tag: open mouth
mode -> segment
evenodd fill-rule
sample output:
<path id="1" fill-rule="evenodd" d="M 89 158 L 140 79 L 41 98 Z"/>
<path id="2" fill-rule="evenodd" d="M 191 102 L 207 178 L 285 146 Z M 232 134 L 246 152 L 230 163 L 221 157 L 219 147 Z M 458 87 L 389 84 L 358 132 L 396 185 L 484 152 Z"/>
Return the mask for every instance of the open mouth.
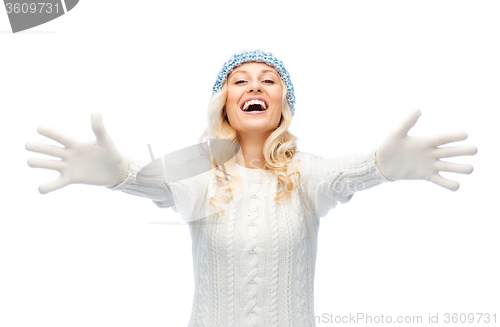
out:
<path id="1" fill-rule="evenodd" d="M 267 105 L 264 101 L 258 100 L 250 100 L 245 103 L 241 109 L 243 111 L 248 113 L 253 112 L 257 113 L 258 112 L 263 112 L 268 110 Z"/>

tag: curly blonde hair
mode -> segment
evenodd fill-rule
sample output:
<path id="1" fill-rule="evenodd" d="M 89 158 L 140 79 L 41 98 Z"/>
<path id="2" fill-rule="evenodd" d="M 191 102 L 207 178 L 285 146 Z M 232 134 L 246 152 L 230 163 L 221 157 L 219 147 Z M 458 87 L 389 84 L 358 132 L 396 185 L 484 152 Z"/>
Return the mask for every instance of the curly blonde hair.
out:
<path id="1" fill-rule="evenodd" d="M 287 198 L 297 186 L 300 179 L 300 172 L 296 171 L 292 173 L 288 174 L 288 167 L 294 154 L 298 152 L 296 142 L 298 138 L 288 131 L 292 117 L 291 111 L 287 99 L 287 89 L 286 84 L 280 78 L 280 82 L 282 89 L 282 110 L 280 122 L 277 128 L 269 135 L 264 144 L 263 153 L 265 160 L 265 167 L 277 176 L 278 180 L 278 188 L 279 192 L 273 200 L 280 202 Z M 228 88 L 226 80 L 220 90 L 212 96 L 208 106 L 208 125 L 200 137 L 200 143 L 210 139 L 224 139 L 239 142 L 239 137 L 236 130 L 230 126 L 225 108 Z M 240 190 L 243 183 L 243 179 L 236 171 L 234 167 L 235 161 L 235 156 L 224 165 L 230 180 L 226 180 L 220 165 L 218 167 L 212 158 L 212 164 L 217 190 L 216 195 L 210 198 L 209 203 L 214 208 L 218 208 L 217 215 L 219 215 L 221 204 L 226 202 L 233 197 L 232 193 Z M 291 177 L 297 174 L 296 178 Z"/>

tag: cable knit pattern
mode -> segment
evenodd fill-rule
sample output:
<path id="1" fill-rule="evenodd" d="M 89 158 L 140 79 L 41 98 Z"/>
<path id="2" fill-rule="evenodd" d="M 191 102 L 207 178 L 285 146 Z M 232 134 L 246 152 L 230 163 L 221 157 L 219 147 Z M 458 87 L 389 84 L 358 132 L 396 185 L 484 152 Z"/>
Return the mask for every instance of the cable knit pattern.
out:
<path id="1" fill-rule="evenodd" d="M 307 293 L 308 299 L 308 311 L 307 313 L 309 317 L 314 316 L 314 301 L 313 297 L 314 293 L 313 294 L 314 286 L 314 268 L 315 258 L 312 258 L 312 253 L 311 255 L 312 247 L 312 242 L 310 238 L 306 238 L 305 242 L 309 242 L 309 244 L 307 244 L 307 277 L 308 295 Z M 310 325 L 314 327 L 314 324 Z"/>
<path id="2" fill-rule="evenodd" d="M 259 327 L 259 311 L 262 309 L 258 307 L 258 296 L 262 296 L 262 282 L 258 275 L 258 268 L 259 258 L 264 250 L 258 246 L 259 236 L 259 228 L 257 219 L 259 216 L 259 211 L 262 210 L 259 205 L 259 198 L 263 198 L 260 193 L 256 193 L 251 196 L 248 208 L 248 214 L 245 220 L 244 230 L 247 235 L 247 244 L 243 249 L 240 262 L 245 263 L 242 267 L 242 279 L 240 287 L 241 291 L 241 303 L 245 304 L 242 309 L 241 322 L 241 326 L 255 327 Z"/>
<path id="3" fill-rule="evenodd" d="M 289 219 L 288 208 L 284 207 L 283 209 L 285 212 L 284 216 L 285 236 L 286 245 L 285 250 L 285 257 L 284 266 L 285 270 L 284 289 L 284 326 L 292 326 L 292 316 L 293 312 L 292 301 L 292 292 L 291 288 L 292 284 L 292 268 L 293 264 L 292 259 L 293 254 L 292 251 L 292 247 L 293 237 Z"/>
<path id="4" fill-rule="evenodd" d="M 236 205 L 237 204 L 233 203 L 230 205 L 229 216 L 227 223 L 227 234 L 226 249 L 227 265 L 226 269 L 227 299 L 227 322 L 226 326 L 234 326 L 234 264 L 234 252 L 233 239 L 235 222 L 236 212 Z"/>
<path id="5" fill-rule="evenodd" d="M 280 252 L 279 239 L 277 218 L 276 209 L 276 202 L 272 201 L 270 205 L 270 221 L 272 242 L 271 255 L 271 268 L 270 285 L 269 308 L 270 320 L 269 326 L 274 327 L 278 327 L 278 287 L 279 265 L 279 258 Z M 271 194 L 273 199 L 277 195 L 277 191 Z"/>
<path id="6" fill-rule="evenodd" d="M 300 326 L 308 326 L 307 317 L 309 313 L 307 310 L 308 306 L 308 293 L 307 289 L 308 283 L 309 278 L 299 278 L 298 281 L 299 285 L 298 286 L 299 298 L 298 308 L 299 312 Z M 301 218 L 300 223 L 298 230 L 300 242 L 299 259 L 299 276 L 307 276 L 307 264 L 308 260 L 307 251 L 308 246 L 306 244 L 306 228 L 302 219 Z"/>
<path id="7" fill-rule="evenodd" d="M 206 236 L 206 229 L 207 225 L 204 225 L 205 230 L 201 234 L 199 257 L 198 255 L 197 261 L 201 262 L 198 279 L 199 283 L 198 291 L 194 292 L 199 296 L 197 303 L 197 307 L 195 309 L 195 314 L 198 310 L 198 318 L 194 326 L 199 327 L 209 327 L 208 320 L 208 314 L 209 316 L 208 307 L 210 298 L 208 290 L 209 286 L 208 269 L 209 271 L 208 258 L 208 251 Z M 204 219 L 205 222 L 208 219 Z"/>
<path id="8" fill-rule="evenodd" d="M 214 314 L 214 327 L 221 327 L 221 309 L 222 311 L 220 300 L 221 302 L 221 291 L 222 293 L 221 284 L 221 266 L 219 258 L 219 246 L 218 242 L 219 234 L 218 236 L 219 228 L 219 224 L 215 222 L 213 225 L 213 234 L 211 242 L 212 246 L 213 260 L 213 276 L 214 286 L 213 284 L 214 292 L 213 290 L 214 297 L 213 302 L 214 306 L 213 310 Z"/>
<path id="9" fill-rule="evenodd" d="M 283 203 L 275 203 L 274 198 L 277 194 L 277 177 L 268 170 L 250 169 L 236 165 L 236 169 L 245 181 L 242 191 L 229 201 L 223 216 L 203 215 L 203 209 L 207 204 L 209 178 L 200 175 L 194 179 L 172 183 L 166 182 L 164 176 L 147 176 L 151 182 L 141 186 L 135 179 L 137 173 L 143 165 L 129 158 L 131 165 L 128 177 L 123 183 L 110 188 L 150 199 L 161 208 L 171 207 L 189 226 L 192 240 L 193 266 L 195 286 L 189 327 L 315 327 L 314 298 L 314 279 L 320 216 L 324 216 L 339 203 L 349 202 L 355 192 L 369 188 L 387 181 L 376 167 L 374 154 L 356 155 L 335 159 L 325 159 L 309 153 L 296 152 L 288 169 L 301 172 L 299 185 Z M 198 220 L 192 217 L 205 217 Z"/>

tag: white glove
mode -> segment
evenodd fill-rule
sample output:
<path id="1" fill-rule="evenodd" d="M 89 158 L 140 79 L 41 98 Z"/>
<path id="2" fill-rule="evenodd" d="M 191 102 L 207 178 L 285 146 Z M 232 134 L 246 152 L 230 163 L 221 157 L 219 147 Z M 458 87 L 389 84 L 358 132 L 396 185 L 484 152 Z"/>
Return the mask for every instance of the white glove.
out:
<path id="1" fill-rule="evenodd" d="M 76 183 L 109 187 L 114 186 L 122 182 L 127 177 L 129 169 L 129 163 L 127 158 L 119 153 L 112 140 L 105 130 L 102 120 L 101 115 L 97 113 L 93 113 L 91 117 L 91 123 L 93 131 L 96 137 L 96 141 L 81 142 L 48 127 L 44 126 L 38 126 L 37 132 L 60 143 L 66 147 L 62 148 L 56 146 L 32 142 L 28 142 L 24 145 L 27 150 L 61 158 L 63 160 L 49 160 L 33 158 L 28 159 L 28 166 L 35 168 L 42 168 L 56 170 L 60 173 L 60 177 L 56 180 L 39 186 L 39 192 L 43 194 L 59 189 L 70 184 Z"/>
<path id="2" fill-rule="evenodd" d="M 391 133 L 377 149 L 375 153 L 376 157 L 376 164 L 383 176 L 390 180 L 415 180 L 420 179 L 427 180 L 452 191 L 458 190 L 459 186 L 458 182 L 449 180 L 439 175 L 439 171 L 469 174 L 474 170 L 471 164 L 459 164 L 442 161 L 439 159 L 459 156 L 472 155 L 477 154 L 478 148 L 472 145 L 445 147 L 437 147 L 448 143 L 466 140 L 468 136 L 464 131 L 452 132 L 434 136 L 419 137 L 409 136 L 407 134 L 416 123 L 421 114 L 420 110 L 416 109 L 406 118 L 400 126 Z"/>

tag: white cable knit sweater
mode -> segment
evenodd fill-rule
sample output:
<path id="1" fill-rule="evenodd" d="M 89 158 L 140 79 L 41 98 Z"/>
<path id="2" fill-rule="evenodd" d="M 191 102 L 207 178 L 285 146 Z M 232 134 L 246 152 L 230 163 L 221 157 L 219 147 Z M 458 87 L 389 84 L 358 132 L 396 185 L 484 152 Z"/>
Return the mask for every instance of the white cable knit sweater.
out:
<path id="1" fill-rule="evenodd" d="M 387 180 L 382 176 L 376 166 L 374 153 L 363 155 L 353 155 L 337 159 L 326 159 L 307 153 L 297 152 L 292 159 L 291 170 L 297 169 L 301 173 L 299 186 L 282 205 L 272 200 L 277 193 L 277 177 L 268 170 L 246 168 L 236 165 L 236 171 L 246 180 L 244 188 L 227 207 L 226 214 L 218 218 L 214 215 L 199 219 L 191 220 L 207 207 L 210 194 L 207 173 L 184 181 L 153 186 L 140 186 L 135 178 L 138 172 L 144 165 L 129 159 L 130 169 L 127 179 L 119 185 L 109 188 L 152 199 L 159 207 L 172 207 L 189 225 L 191 234 L 195 289 L 189 326 L 218 327 L 308 327 L 315 326 L 314 299 L 314 280 L 319 219 L 327 214 L 338 202 L 347 203 L 355 192 L 377 185 Z"/>

